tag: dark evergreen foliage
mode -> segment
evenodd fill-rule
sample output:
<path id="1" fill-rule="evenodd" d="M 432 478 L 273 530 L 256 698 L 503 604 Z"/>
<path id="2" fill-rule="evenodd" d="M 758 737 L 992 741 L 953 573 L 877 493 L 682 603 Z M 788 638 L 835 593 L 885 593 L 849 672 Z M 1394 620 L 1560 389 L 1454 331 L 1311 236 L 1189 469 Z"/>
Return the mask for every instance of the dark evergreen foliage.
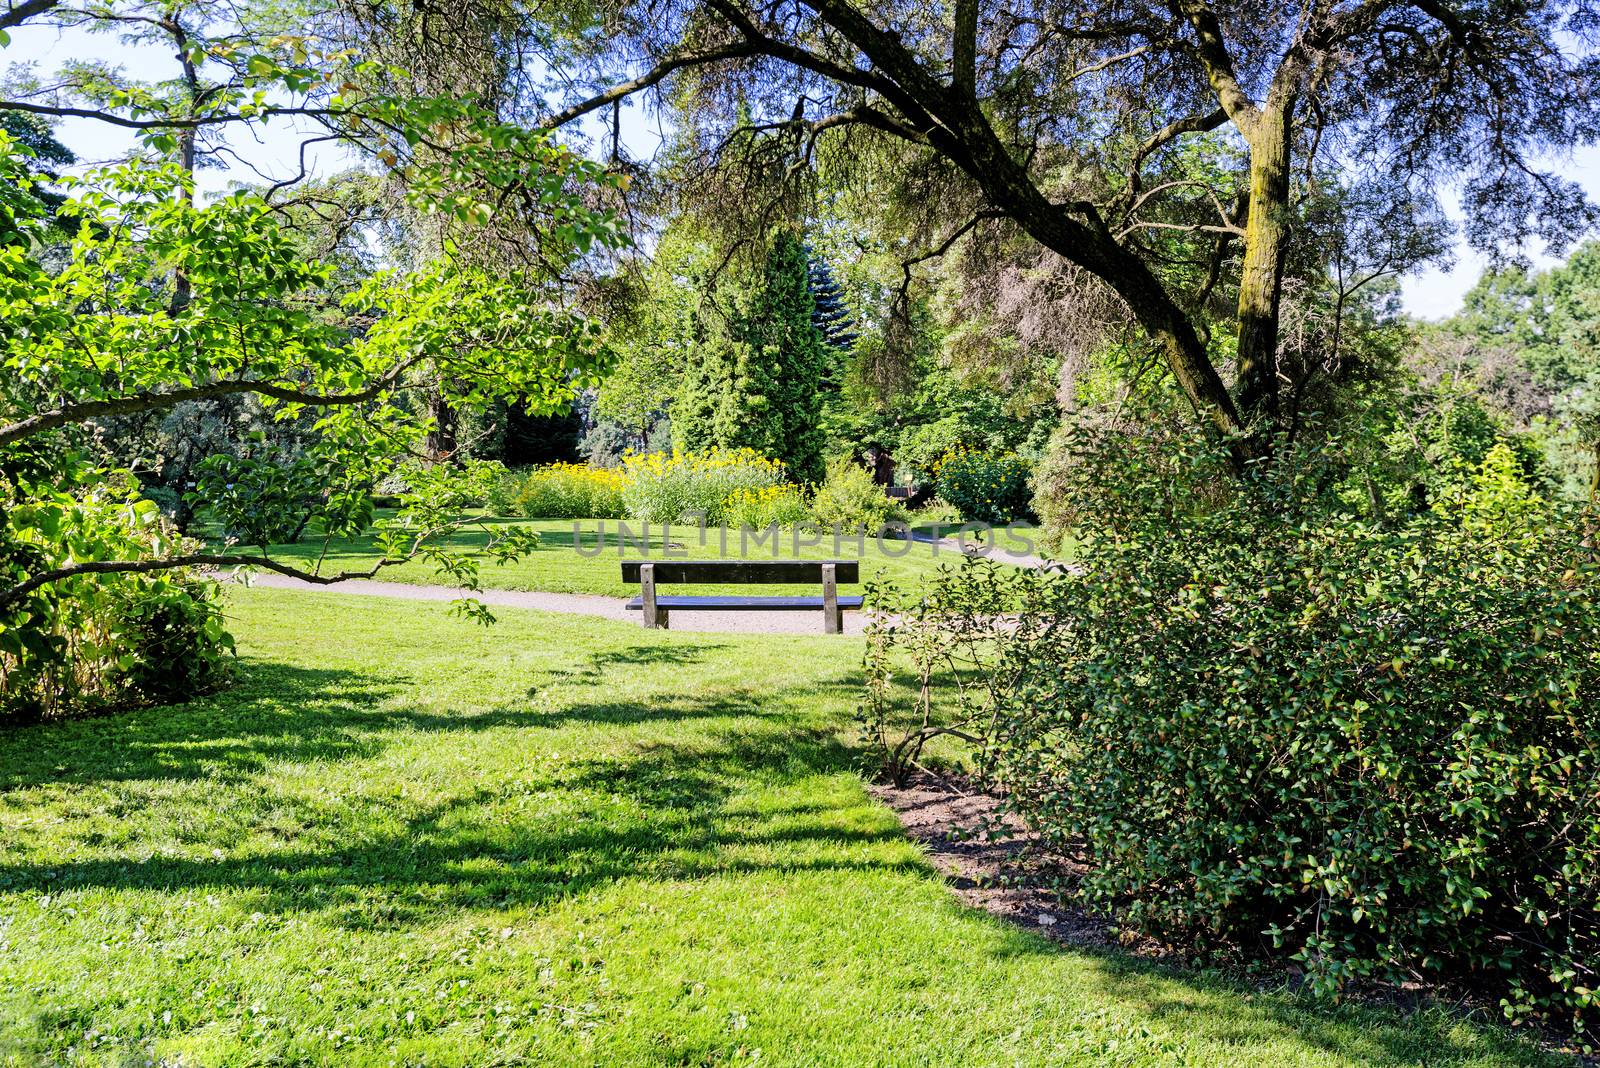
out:
<path id="1" fill-rule="evenodd" d="M 737 299 L 725 328 L 712 323 L 710 313 L 699 315 L 688 363 L 673 413 L 674 445 L 685 450 L 748 447 L 783 463 L 791 478 L 804 482 L 818 482 L 823 475 L 822 384 L 828 364 L 821 335 L 815 325 L 809 256 L 797 237 L 782 230 L 772 240 L 758 280 Z"/>
<path id="2" fill-rule="evenodd" d="M 828 263 L 808 248 L 808 284 L 814 304 L 812 323 L 825 344 L 841 352 L 850 349 L 858 338 L 852 314 L 845 302 L 842 288 L 838 283 Z"/>
<path id="3" fill-rule="evenodd" d="M 69 166 L 77 162 L 76 155 L 58 140 L 49 121 L 35 114 L 15 111 L 0 111 L 0 130 L 33 152 L 28 167 L 35 180 L 47 183 L 56 180 L 58 172 L 56 168 Z M 36 188 L 33 193 L 53 214 L 66 199 L 63 195 L 48 188 Z"/>

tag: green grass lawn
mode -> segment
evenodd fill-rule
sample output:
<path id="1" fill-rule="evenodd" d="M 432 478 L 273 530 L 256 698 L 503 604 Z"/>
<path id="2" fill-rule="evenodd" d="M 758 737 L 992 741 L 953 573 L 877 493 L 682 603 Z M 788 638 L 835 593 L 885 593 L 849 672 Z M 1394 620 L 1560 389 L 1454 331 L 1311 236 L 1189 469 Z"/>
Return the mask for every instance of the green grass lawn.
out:
<path id="1" fill-rule="evenodd" d="M 783 531 L 779 545 L 769 538 L 760 544 L 742 540 L 739 532 L 714 527 L 703 535 L 696 527 L 672 527 L 668 539 L 661 526 L 625 521 L 632 535 L 625 543 L 614 520 L 494 519 L 490 525 L 511 524 L 536 530 L 541 534 L 539 550 L 505 566 L 484 559 L 480 578 L 485 587 L 564 593 L 586 593 L 620 597 L 636 595 L 639 587 L 621 582 L 619 562 L 623 559 L 667 555 L 669 541 L 673 555 L 683 559 L 748 558 L 860 559 L 863 582 L 875 573 L 914 588 L 941 565 L 957 563 L 960 554 L 948 548 L 908 541 L 865 539 L 844 538 L 836 545 L 831 535 L 809 535 L 815 543 L 796 546 L 794 531 Z M 371 537 L 332 542 L 323 561 L 324 573 L 367 569 L 379 558 Z M 817 592 L 817 586 L 767 586 L 754 591 L 750 587 L 704 584 L 675 587 L 670 592 L 712 594 L 756 593 L 764 595 Z M 449 583 L 423 561 L 385 568 L 378 576 L 386 580 L 420 584 Z M 309 536 L 299 544 L 273 547 L 272 553 L 278 559 L 309 568 L 324 553 L 321 539 Z M 489 535 L 475 526 L 456 536 L 453 544 L 470 552 L 483 546 Z M 1002 533 L 1000 546 L 1022 550 L 1025 531 L 1010 538 Z"/>
<path id="2" fill-rule="evenodd" d="M 185 706 L 0 731 L 0 1064 L 405 1064 L 1146 1065 L 1545 1064 L 1502 1033 L 1435 1012 L 1405 1016 L 1364 1008 L 1320 1009 L 1290 994 L 1255 992 L 1118 957 L 1064 949 L 958 904 L 859 779 L 850 724 L 861 650 L 859 639 L 696 635 L 506 609 L 491 630 L 449 616 L 445 605 L 259 589 L 230 593 L 244 663 L 237 688 Z"/>

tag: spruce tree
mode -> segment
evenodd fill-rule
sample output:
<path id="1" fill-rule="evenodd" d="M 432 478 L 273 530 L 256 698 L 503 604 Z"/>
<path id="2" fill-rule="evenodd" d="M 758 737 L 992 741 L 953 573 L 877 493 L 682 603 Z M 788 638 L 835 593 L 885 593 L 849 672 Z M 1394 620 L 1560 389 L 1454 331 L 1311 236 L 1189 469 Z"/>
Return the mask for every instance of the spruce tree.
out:
<path id="1" fill-rule="evenodd" d="M 826 363 L 821 340 L 813 322 L 815 307 L 810 288 L 808 255 L 796 235 L 784 229 L 773 236 L 764 265 L 762 284 L 745 323 L 753 364 L 759 365 L 770 388 L 770 403 L 752 411 L 751 435 L 773 442 L 771 455 L 783 461 L 792 479 L 814 483 L 822 478 L 821 382 Z"/>
<path id="2" fill-rule="evenodd" d="M 691 313 L 688 333 L 691 339 L 687 352 L 684 373 L 671 413 L 671 432 L 674 446 L 683 451 L 702 451 L 719 444 L 716 433 L 718 411 L 729 387 L 727 338 L 711 336 L 700 310 Z"/>
<path id="3" fill-rule="evenodd" d="M 853 329 L 853 320 L 844 299 L 844 293 L 827 261 L 807 248 L 808 266 L 808 282 L 814 304 L 813 323 L 824 344 L 841 352 L 850 349 L 859 336 Z"/>

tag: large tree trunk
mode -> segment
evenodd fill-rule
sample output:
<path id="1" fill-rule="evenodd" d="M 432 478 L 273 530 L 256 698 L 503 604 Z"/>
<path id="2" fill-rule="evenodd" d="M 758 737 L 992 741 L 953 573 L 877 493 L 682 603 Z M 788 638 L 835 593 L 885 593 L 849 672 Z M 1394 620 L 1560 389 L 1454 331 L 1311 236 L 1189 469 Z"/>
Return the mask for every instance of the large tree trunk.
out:
<path id="1" fill-rule="evenodd" d="M 425 446 L 429 459 L 435 463 L 449 461 L 457 451 L 458 414 L 439 390 L 430 390 L 427 396 L 427 409 L 432 425 L 427 435 Z"/>
<path id="2" fill-rule="evenodd" d="M 1244 257 L 1238 305 L 1237 394 L 1241 416 L 1247 421 L 1275 421 L 1280 414 L 1277 352 L 1282 283 L 1289 236 L 1290 118 L 1294 109 L 1289 102 L 1276 102 L 1254 123 L 1250 145 L 1250 203 L 1244 241 Z"/>
<path id="3" fill-rule="evenodd" d="M 991 204 L 1008 215 L 1036 241 L 1106 282 L 1128 306 L 1139 323 L 1159 346 L 1177 383 L 1207 422 L 1225 436 L 1241 440 L 1235 451 L 1240 460 L 1254 449 L 1243 441 L 1247 426 L 1212 361 L 1190 316 L 1180 307 L 1148 266 L 1101 225 L 1080 222 L 1045 197 L 1020 163 L 1010 157 L 973 102 L 955 126 L 961 140 L 959 155 L 953 154 L 984 191 Z"/>

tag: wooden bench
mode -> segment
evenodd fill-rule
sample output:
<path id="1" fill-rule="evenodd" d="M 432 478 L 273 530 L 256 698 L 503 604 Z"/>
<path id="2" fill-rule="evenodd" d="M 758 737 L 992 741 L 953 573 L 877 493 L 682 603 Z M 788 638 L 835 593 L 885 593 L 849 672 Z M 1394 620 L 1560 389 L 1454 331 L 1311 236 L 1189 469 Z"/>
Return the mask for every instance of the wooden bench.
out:
<path id="1" fill-rule="evenodd" d="M 838 596 L 837 584 L 859 582 L 859 561 L 741 560 L 683 561 L 675 560 L 630 560 L 621 562 L 622 581 L 640 583 L 642 593 L 627 604 L 628 611 L 642 611 L 644 627 L 666 629 L 672 609 L 691 611 L 822 611 L 824 633 L 842 633 L 842 611 L 862 608 L 863 596 Z M 657 585 L 689 583 L 760 584 L 794 584 L 820 581 L 823 590 L 820 597 L 784 596 L 660 596 Z"/>

